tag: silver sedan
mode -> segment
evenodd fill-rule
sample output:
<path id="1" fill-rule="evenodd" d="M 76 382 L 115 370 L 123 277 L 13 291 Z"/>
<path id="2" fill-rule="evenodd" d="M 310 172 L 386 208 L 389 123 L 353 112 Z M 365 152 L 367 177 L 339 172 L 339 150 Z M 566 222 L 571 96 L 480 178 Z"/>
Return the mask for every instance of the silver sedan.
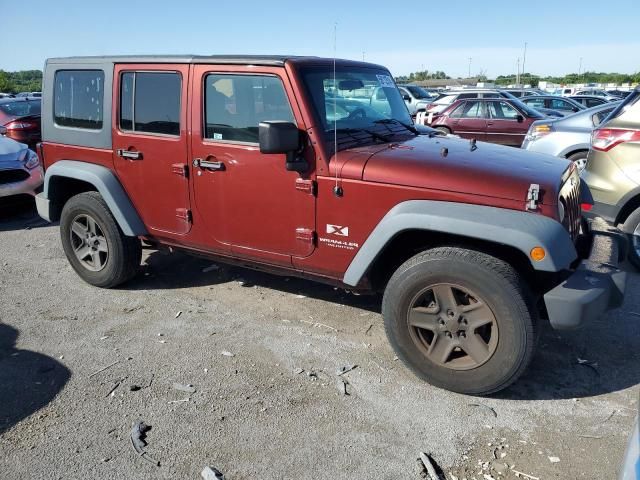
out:
<path id="1" fill-rule="evenodd" d="M 620 102 L 612 102 L 578 112 L 563 118 L 536 121 L 531 125 L 521 148 L 568 159 L 574 162 L 581 172 L 585 167 L 587 156 L 590 147 L 592 130 L 600 124 L 606 117 Z"/>
<path id="2" fill-rule="evenodd" d="M 2 135 L 2 131 L 4 127 L 0 127 L 0 198 L 16 195 L 24 194 L 35 195 L 42 185 L 44 175 L 42 166 L 37 155 L 24 144 L 15 141 Z"/>

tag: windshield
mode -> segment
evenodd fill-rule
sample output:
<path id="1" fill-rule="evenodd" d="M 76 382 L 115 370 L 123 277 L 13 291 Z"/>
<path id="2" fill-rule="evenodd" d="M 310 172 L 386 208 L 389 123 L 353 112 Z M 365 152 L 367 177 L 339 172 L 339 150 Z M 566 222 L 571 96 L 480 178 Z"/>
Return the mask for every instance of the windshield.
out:
<path id="1" fill-rule="evenodd" d="M 333 132 L 337 132 L 338 150 L 358 145 L 383 141 L 390 141 L 391 137 L 399 134 L 414 135 L 414 130 L 409 113 L 400 93 L 388 71 L 357 67 L 337 67 L 334 80 L 333 67 L 306 67 L 301 73 L 306 88 L 311 99 L 319 122 L 323 128 L 325 140 L 328 147 L 333 147 Z"/>
<path id="2" fill-rule="evenodd" d="M 20 117 L 30 115 L 39 115 L 41 112 L 41 102 L 38 100 L 34 100 L 32 101 L 16 101 L 4 103 L 0 103 L 0 111 L 6 114 L 11 116 Z"/>
<path id="3" fill-rule="evenodd" d="M 520 100 L 515 98 L 510 101 L 513 105 L 525 113 L 528 117 L 541 119 L 545 117 L 545 115 L 541 114 L 539 111 L 534 109 Z"/>
<path id="4" fill-rule="evenodd" d="M 413 96 L 417 99 L 428 99 L 432 98 L 431 94 L 420 87 L 414 86 L 406 86 L 405 88 L 410 91 Z"/>

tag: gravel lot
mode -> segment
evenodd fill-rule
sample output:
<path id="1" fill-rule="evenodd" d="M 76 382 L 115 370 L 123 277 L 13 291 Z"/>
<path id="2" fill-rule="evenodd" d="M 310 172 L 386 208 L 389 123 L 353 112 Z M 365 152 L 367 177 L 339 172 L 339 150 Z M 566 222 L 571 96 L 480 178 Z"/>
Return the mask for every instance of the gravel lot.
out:
<path id="1" fill-rule="evenodd" d="M 29 207 L 4 206 L 0 225 L 0 476 L 4 479 L 143 479 L 156 478 L 197 479 L 205 465 L 217 466 L 230 479 L 427 479 L 417 460 L 420 451 L 429 453 L 449 479 L 517 478 L 512 469 L 543 479 L 614 479 L 637 411 L 640 355 L 639 277 L 631 274 L 625 306 L 585 330 L 559 334 L 543 327 L 539 351 L 525 377 L 507 391 L 489 398 L 474 398 L 439 390 L 417 380 L 395 358 L 386 341 L 376 297 L 357 296 L 314 283 L 252 272 L 182 255 L 146 250 L 141 275 L 120 290 L 100 290 L 83 283 L 70 268 L 60 246 L 58 228 L 40 221 Z M 153 427 L 147 434 L 147 454 L 144 459 L 134 452 L 130 438 L 132 424 L 140 418 Z M 194 385 L 195 394 L 174 389 L 173 383 Z M 358 367 L 339 378 L 336 370 L 349 364 Z"/>

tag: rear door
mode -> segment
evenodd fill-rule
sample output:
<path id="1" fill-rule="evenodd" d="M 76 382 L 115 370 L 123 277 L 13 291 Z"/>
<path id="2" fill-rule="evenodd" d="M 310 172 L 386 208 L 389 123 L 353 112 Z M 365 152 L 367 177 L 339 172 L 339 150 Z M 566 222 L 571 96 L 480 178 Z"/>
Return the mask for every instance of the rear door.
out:
<path id="1" fill-rule="evenodd" d="M 524 120 L 524 116 L 506 101 L 491 100 L 487 102 L 487 109 L 489 114 L 489 118 L 487 122 L 487 141 L 506 145 L 517 146 L 521 146 L 528 128 L 527 122 L 518 122 L 518 115 Z"/>
<path id="2" fill-rule="evenodd" d="M 113 155 L 114 165 L 120 180 L 151 234 L 160 237 L 171 238 L 189 233 L 191 221 L 187 174 L 187 117 L 186 113 L 189 72 L 189 65 L 131 65 L 116 65 L 114 74 L 113 141 Z"/>
<path id="3" fill-rule="evenodd" d="M 484 102 L 478 99 L 476 100 L 469 100 L 465 101 L 454 110 L 449 116 L 451 126 L 454 133 L 464 138 L 474 138 L 481 141 L 486 141 L 486 129 L 487 125 L 486 112 L 484 106 Z"/>

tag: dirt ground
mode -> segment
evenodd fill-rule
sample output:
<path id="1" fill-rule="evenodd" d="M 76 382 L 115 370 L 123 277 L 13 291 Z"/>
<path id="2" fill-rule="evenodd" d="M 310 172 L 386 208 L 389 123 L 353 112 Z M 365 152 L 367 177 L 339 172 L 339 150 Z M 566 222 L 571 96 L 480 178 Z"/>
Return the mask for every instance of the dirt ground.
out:
<path id="1" fill-rule="evenodd" d="M 640 376 L 640 277 L 631 273 L 625 305 L 594 325 L 576 332 L 556 333 L 544 325 L 537 355 L 525 376 L 509 390 L 485 399 L 449 393 L 419 381 L 395 357 L 385 338 L 377 297 L 359 296 L 306 281 L 271 276 L 182 255 L 146 250 L 141 275 L 119 290 L 100 290 L 83 283 L 68 265 L 60 245 L 58 229 L 39 220 L 28 206 L 4 208 L 0 222 L 0 478 L 5 479 L 198 479 L 204 466 L 216 466 L 229 479 L 413 479 L 428 478 L 418 461 L 420 451 L 428 453 L 448 479 L 614 479 L 636 414 Z M 131 444 L 131 426 L 140 419 L 148 425 L 146 455 L 136 454 Z M 194 394 L 174 388 L 174 383 L 194 386 Z M 339 377 L 339 368 L 357 364 L 357 368 Z"/>

